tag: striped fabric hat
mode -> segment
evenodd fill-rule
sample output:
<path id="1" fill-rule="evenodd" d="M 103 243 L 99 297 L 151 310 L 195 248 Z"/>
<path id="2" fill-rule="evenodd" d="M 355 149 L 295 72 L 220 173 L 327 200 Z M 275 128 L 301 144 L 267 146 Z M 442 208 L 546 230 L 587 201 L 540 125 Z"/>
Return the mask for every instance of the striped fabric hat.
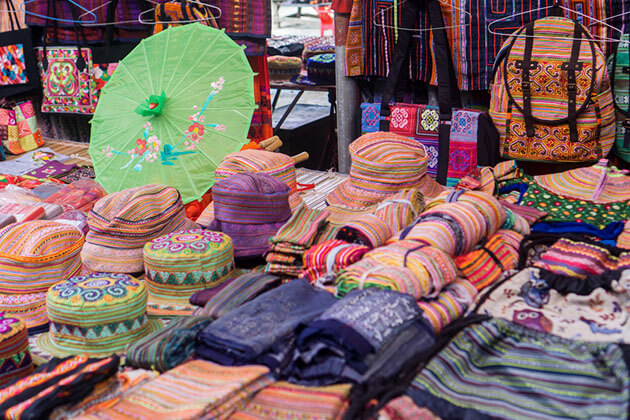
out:
<path id="1" fill-rule="evenodd" d="M 216 183 L 213 188 L 214 209 L 215 217 L 208 227 L 209 229 L 223 232 L 230 236 L 234 244 L 234 257 L 248 257 L 261 256 L 266 252 L 270 245 L 269 241 L 292 215 L 288 200 L 290 189 L 284 182 L 264 173 L 242 173 L 233 175 Z"/>
<path id="2" fill-rule="evenodd" d="M 418 187 L 426 197 L 432 197 L 438 194 L 443 188 L 431 178 L 427 176 L 428 156 L 426 149 L 422 144 L 412 139 L 391 133 L 377 132 L 363 135 L 353 142 L 349 148 L 352 162 L 349 179 L 340 184 L 326 199 L 327 203 L 332 206 L 347 207 L 353 208 L 370 206 L 394 194 L 403 189 Z"/>
<path id="3" fill-rule="evenodd" d="M 0 313 L 0 386 L 4 386 L 9 381 L 29 375 L 34 369 L 29 347 L 27 328 L 24 322 L 16 318 L 5 317 L 4 313 Z"/>
<path id="4" fill-rule="evenodd" d="M 270 152 L 265 150 L 249 149 L 226 155 L 215 171 L 215 179 L 218 181 L 238 173 L 248 172 L 257 173 L 265 173 L 281 180 L 289 186 L 291 193 L 289 199 L 290 206 L 293 211 L 302 203 L 302 199 L 298 192 L 298 186 L 294 161 L 290 156 L 280 153 Z"/>
<path id="5" fill-rule="evenodd" d="M 87 353 L 91 356 L 103 356 L 123 352 L 128 344 L 144 337 L 161 327 L 161 322 L 147 319 L 147 291 L 143 282 L 125 274 L 110 274 L 101 273 L 88 276 L 75 277 L 52 286 L 47 293 L 47 305 L 50 322 L 50 332 L 41 335 L 37 340 L 38 347 L 56 357 L 66 357 L 70 355 Z"/>
<path id="6" fill-rule="evenodd" d="M 81 255 L 84 264 L 91 270 L 97 272 L 128 273 L 137 273 L 143 271 L 143 247 L 149 241 L 169 233 L 198 228 L 197 224 L 187 219 L 179 191 L 169 186 L 149 185 L 128 189 L 108 195 L 97 202 L 88 217 L 89 230 Z"/>
<path id="7" fill-rule="evenodd" d="M 589 167 L 580 168 L 558 173 L 533 177 L 536 182 L 542 187 L 551 192 L 563 197 L 603 204 L 630 200 L 630 178 L 628 170 L 620 170 L 615 167 L 608 168 L 608 159 L 602 159 L 596 164 Z"/>
<path id="8" fill-rule="evenodd" d="M 147 243 L 144 247 L 144 260 L 146 276 L 146 284 L 149 296 L 148 303 L 148 314 L 165 316 L 172 315 L 191 315 L 194 307 L 189 303 L 190 296 L 197 291 L 219 287 L 225 282 L 234 277 L 234 263 L 233 246 L 231 238 L 223 233 L 199 229 L 195 229 L 170 234 L 157 238 Z"/>
<path id="9" fill-rule="evenodd" d="M 49 221 L 32 221 L 23 223 L 10 225 L 0 230 L 0 301 L 0 310 L 8 315 L 20 318 L 27 326 L 32 334 L 46 328 L 48 323 L 45 305 L 45 293 L 53 284 L 77 275 L 81 270 L 80 250 L 84 243 L 84 237 L 80 231 L 68 225 Z"/>

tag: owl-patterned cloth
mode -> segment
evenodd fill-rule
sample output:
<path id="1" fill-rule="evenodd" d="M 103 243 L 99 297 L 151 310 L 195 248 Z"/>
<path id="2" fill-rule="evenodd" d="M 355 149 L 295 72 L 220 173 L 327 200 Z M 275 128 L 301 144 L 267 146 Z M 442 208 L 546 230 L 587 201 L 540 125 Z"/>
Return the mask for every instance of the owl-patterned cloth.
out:
<path id="1" fill-rule="evenodd" d="M 540 277 L 538 268 L 527 268 L 509 279 L 495 289 L 477 310 L 478 312 L 505 319 L 535 330 L 552 334 L 569 339 L 586 341 L 630 343 L 630 323 L 628 319 L 630 312 L 630 279 L 623 276 L 611 292 L 600 287 L 593 289 L 589 295 L 579 295 L 572 293 L 564 295 L 552 288 Z"/>

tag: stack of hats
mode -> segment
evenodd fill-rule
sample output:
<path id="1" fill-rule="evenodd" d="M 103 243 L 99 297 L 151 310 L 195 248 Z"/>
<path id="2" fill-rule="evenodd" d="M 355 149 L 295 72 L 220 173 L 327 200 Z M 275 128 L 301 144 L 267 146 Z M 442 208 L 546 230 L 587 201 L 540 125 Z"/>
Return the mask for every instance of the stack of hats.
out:
<path id="1" fill-rule="evenodd" d="M 165 316 L 172 315 L 191 315 L 194 308 L 188 302 L 193 293 L 206 289 L 217 288 L 234 276 L 233 244 L 229 236 L 222 233 L 199 229 L 173 233 L 155 239 L 147 243 L 144 247 L 144 260 L 148 293 L 148 314 Z"/>
<path id="2" fill-rule="evenodd" d="M 198 228 L 197 224 L 186 218 L 184 207 L 179 192 L 170 186 L 148 185 L 128 189 L 108 195 L 97 202 L 88 217 L 89 230 L 81 255 L 84 264 L 91 270 L 95 272 L 126 273 L 140 273 L 143 269 L 143 249 L 145 244 L 151 240 L 169 233 Z"/>
<path id="3" fill-rule="evenodd" d="M 48 314 L 50 321 L 50 332 L 43 334 L 36 341 L 41 349 L 57 357 L 65 357 L 69 355 L 87 353 L 91 356 L 100 356 L 123 352 L 127 345 L 142 338 L 151 333 L 162 325 L 158 322 L 147 318 L 147 291 L 143 282 L 125 274 L 109 274 L 102 273 L 86 276 L 81 276 L 60 282 L 49 289 L 47 295 Z"/>
<path id="4" fill-rule="evenodd" d="M 411 188 L 419 188 L 425 197 L 434 197 L 444 189 L 427 175 L 428 155 L 425 147 L 417 141 L 392 133 L 378 132 L 363 135 L 352 143 L 349 148 L 352 162 L 350 170 L 349 179 L 340 184 L 326 199 L 327 203 L 331 206 L 353 208 L 369 207 L 396 194 L 401 190 Z"/>
<path id="5" fill-rule="evenodd" d="M 335 53 L 335 46 L 334 37 L 324 37 L 322 38 L 317 38 L 315 42 L 305 43 L 305 47 L 302 54 L 302 59 L 306 64 L 308 61 L 308 59 L 314 56 L 324 54 Z"/>
<path id="6" fill-rule="evenodd" d="M 58 282 L 80 274 L 81 268 L 80 252 L 84 242 L 84 237 L 80 231 L 66 224 L 48 221 L 32 221 L 19 224 L 13 224 L 0 229 L 0 310 L 7 315 L 21 319 L 32 334 L 48 328 L 48 318 L 46 312 L 46 292 L 48 288 Z"/>
<path id="7" fill-rule="evenodd" d="M 307 73 L 305 78 L 303 75 L 294 76 L 291 80 L 292 82 L 310 85 L 335 85 L 335 53 L 327 53 L 315 55 L 307 59 L 306 64 Z"/>
<path id="8" fill-rule="evenodd" d="M 4 386 L 9 381 L 29 375 L 34 370 L 29 348 L 28 336 L 26 325 L 18 319 L 14 318 L 4 317 L 4 314 L 0 314 L 0 386 Z"/>
<path id="9" fill-rule="evenodd" d="M 288 81 L 294 76 L 301 72 L 302 64 L 302 60 L 298 57 L 283 56 L 271 56 L 267 58 L 270 79 L 273 80 L 283 81 L 284 80 Z"/>
<path id="10" fill-rule="evenodd" d="M 207 228 L 223 232 L 230 236 L 234 244 L 234 256 L 238 258 L 243 257 L 261 257 L 270 247 L 269 241 L 292 215 L 288 200 L 290 189 L 285 183 L 267 174 L 261 173 L 244 173 L 233 175 L 216 183 L 213 188 L 214 219 Z"/>

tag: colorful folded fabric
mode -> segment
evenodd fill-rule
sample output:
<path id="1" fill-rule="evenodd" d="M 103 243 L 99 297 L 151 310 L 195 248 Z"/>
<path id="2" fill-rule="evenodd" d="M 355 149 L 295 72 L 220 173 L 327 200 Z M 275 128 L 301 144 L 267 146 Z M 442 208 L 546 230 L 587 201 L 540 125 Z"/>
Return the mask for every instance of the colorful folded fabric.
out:
<path id="1" fill-rule="evenodd" d="M 223 233 L 200 229 L 194 229 L 169 234 L 149 241 L 144 247 L 144 264 L 146 275 L 146 284 L 149 296 L 148 301 L 148 314 L 153 315 L 165 316 L 176 315 L 190 315 L 194 308 L 190 305 L 189 300 L 192 294 L 199 291 L 218 287 L 222 284 L 235 276 L 233 246 L 231 238 Z"/>
<path id="2" fill-rule="evenodd" d="M 77 229 L 60 223 L 45 221 L 32 221 L 19 224 L 10 225 L 0 230 L 0 288 L 0 310 L 11 316 L 19 318 L 25 322 L 31 333 L 45 329 L 49 323 L 45 313 L 45 293 L 48 288 L 58 282 L 80 274 L 81 266 L 79 254 L 84 242 L 83 235 Z"/>
<path id="3" fill-rule="evenodd" d="M 612 288 L 610 279 L 605 285 L 601 281 L 606 277 L 599 275 L 590 277 L 593 281 L 564 276 L 555 276 L 553 283 L 547 280 L 541 270 L 534 268 L 528 268 L 515 275 L 492 291 L 478 308 L 478 312 L 507 320 L 531 329 L 573 340 L 583 340 L 591 342 L 617 342 L 630 343 L 630 326 L 625 316 L 620 315 L 620 308 L 624 308 L 630 300 L 630 294 L 625 287 Z M 593 285 L 587 290 L 583 290 L 585 285 Z M 581 294 L 566 291 L 566 290 L 576 290 Z"/>
<path id="4" fill-rule="evenodd" d="M 336 301 L 333 295 L 325 291 L 317 291 L 304 279 L 296 279 L 267 292 L 248 302 L 230 311 L 209 325 L 198 334 L 196 353 L 198 357 L 226 365 L 239 365 L 255 363 L 264 364 L 274 369 L 280 361 L 276 357 L 281 341 L 292 335 L 296 327 L 301 323 L 307 322 L 321 314 Z"/>
<path id="5" fill-rule="evenodd" d="M 496 188 L 496 180 L 492 168 L 488 167 L 477 167 L 472 172 L 460 179 L 455 188 L 456 190 L 463 189 L 483 192 L 490 195 L 494 195 Z"/>
<path id="6" fill-rule="evenodd" d="M 20 320 L 16 318 L 5 317 L 3 313 L 0 313 L 0 386 L 3 386 L 9 382 L 29 375 L 33 370 L 33 365 L 31 355 L 29 349 L 29 344 L 26 324 Z"/>
<path id="7" fill-rule="evenodd" d="M 379 420 L 442 420 L 438 416 L 428 409 L 423 407 L 423 408 L 418 407 L 410 397 L 406 395 L 403 395 L 388 402 L 378 413 Z"/>
<path id="8" fill-rule="evenodd" d="M 17 222 L 33 221 L 36 220 L 44 219 L 46 215 L 46 211 L 43 207 L 38 205 L 18 204 L 8 204 L 0 206 L 0 214 L 12 216 L 16 218 Z"/>
<path id="9" fill-rule="evenodd" d="M 539 260 L 534 263 L 534 266 L 548 270 L 558 274 L 562 274 L 572 276 L 579 278 L 584 278 L 588 275 L 597 274 L 601 274 L 606 271 L 618 269 L 619 263 L 619 252 L 612 250 L 607 247 L 593 243 L 579 242 L 564 238 L 561 238 L 541 255 Z"/>
<path id="10" fill-rule="evenodd" d="M 374 209 L 373 214 L 383 220 L 390 227 L 391 231 L 395 233 L 409 226 L 425 209 L 425 199 L 420 189 L 413 188 L 411 189 L 405 189 L 378 203 Z"/>
<path id="11" fill-rule="evenodd" d="M 302 276 L 307 278 L 312 284 L 322 285 L 333 282 L 337 273 L 344 268 L 360 260 L 369 250 L 369 247 L 357 244 L 353 244 L 340 240 L 331 240 L 316 245 L 309 249 L 303 256 L 304 270 Z"/>
<path id="12" fill-rule="evenodd" d="M 167 327 L 157 331 L 131 344 L 128 349 L 125 361 L 127 365 L 137 368 L 149 369 L 164 372 L 177 366 L 193 355 L 195 347 L 195 340 L 197 333 L 210 323 L 211 319 L 207 317 L 187 317 L 173 322 Z"/>
<path id="13" fill-rule="evenodd" d="M 283 373 L 293 382 L 305 385 L 328 385 L 341 382 L 361 383 L 363 377 L 370 369 L 374 369 L 373 363 L 379 359 L 378 353 L 412 324 L 425 331 L 425 336 L 430 339 L 425 343 L 423 339 L 415 340 L 427 345 L 427 349 L 433 342 L 434 336 L 431 326 L 422 318 L 422 311 L 410 295 L 389 290 L 371 289 L 355 290 L 337 302 L 316 318 L 299 328 L 295 343 L 296 349 L 291 363 Z M 396 357 L 404 359 L 405 348 L 391 349 L 387 351 L 389 357 L 399 352 Z M 388 376 L 379 371 L 383 378 Z"/>
<path id="14" fill-rule="evenodd" d="M 21 176 L 44 180 L 55 176 L 62 175 L 72 170 L 77 167 L 77 165 L 71 164 L 65 164 L 57 160 L 53 160 L 47 162 L 43 165 L 33 170 L 26 172 Z"/>
<path id="15" fill-rule="evenodd" d="M 212 190 L 213 196 L 214 220 L 208 225 L 208 229 L 223 232 L 231 237 L 234 244 L 234 257 L 247 257 L 262 256 L 270 245 L 269 241 L 287 221 L 291 216 L 291 210 L 288 200 L 290 189 L 284 182 L 264 173 L 244 173 L 233 175 L 225 179 L 217 181 Z"/>
<path id="16" fill-rule="evenodd" d="M 593 225 L 588 223 L 566 222 L 542 222 L 534 224 L 531 228 L 532 232 L 549 233 L 568 233 L 583 234 L 603 240 L 616 240 L 619 235 L 623 232 L 625 223 L 624 221 L 610 222 L 605 228 L 600 229 Z"/>
<path id="17" fill-rule="evenodd" d="M 212 319 L 218 319 L 233 309 L 238 307 L 252 300 L 263 293 L 280 285 L 281 281 L 279 277 L 263 273 L 250 272 L 242 275 L 232 281 L 218 292 L 210 297 L 205 303 L 202 310 L 196 313 L 197 315 L 210 317 Z"/>
<path id="18" fill-rule="evenodd" d="M 364 214 L 355 220 L 345 224 L 336 235 L 336 238 L 347 242 L 359 244 L 366 246 L 372 249 L 383 245 L 387 240 L 393 236 L 393 231 L 386 221 L 375 215 L 371 214 Z"/>
<path id="19" fill-rule="evenodd" d="M 148 320 L 146 312 L 147 304 L 147 292 L 144 283 L 126 274 L 115 274 L 100 273 L 87 276 L 82 276 L 63 281 L 51 287 L 47 293 L 46 302 L 50 324 L 50 331 L 37 338 L 38 346 L 49 353 L 59 357 L 85 353 L 95 356 L 107 355 L 123 352 L 128 344 L 144 337 L 162 326 L 160 322 L 153 320 Z"/>
<path id="20" fill-rule="evenodd" d="M 248 403 L 245 408 L 231 415 L 230 420 L 262 420 L 272 418 L 291 420 L 304 419 L 337 420 L 342 418 L 348 406 L 348 396 L 352 386 L 348 384 L 343 384 L 321 387 L 307 387 L 284 382 L 276 382 L 263 389 Z"/>
<path id="21" fill-rule="evenodd" d="M 138 419 L 165 420 L 175 419 L 186 420 L 205 418 L 226 419 L 236 411 L 243 408 L 252 395 L 273 382 L 267 367 L 254 365 L 239 367 L 226 367 L 202 360 L 194 360 L 178 366 L 136 389 L 113 406 L 107 409 L 88 413 L 80 418 L 87 420 L 91 419 L 110 420 L 134 418 Z"/>
<path id="22" fill-rule="evenodd" d="M 17 222 L 15 216 L 6 214 L 0 214 L 0 228 L 2 228 L 9 225 Z"/>
<path id="23" fill-rule="evenodd" d="M 378 248 L 369 252 L 359 261 L 339 273 L 336 286 L 338 295 L 342 296 L 354 289 L 360 289 L 374 287 L 395 290 L 399 292 L 409 294 L 415 298 L 436 296 L 444 286 L 456 280 L 456 266 L 450 257 L 440 249 L 418 244 L 413 241 L 400 241 L 384 247 Z"/>
<path id="24" fill-rule="evenodd" d="M 466 254 L 456 257 L 454 261 L 462 275 L 479 291 L 489 286 L 501 278 L 506 271 L 516 268 L 518 261 L 518 247 L 513 247 L 513 243 L 509 242 L 504 239 L 506 233 L 511 231 L 499 230 L 496 234 L 489 239 L 485 244 L 480 244 L 478 248 Z M 516 239 L 518 245 L 523 238 L 520 234 L 513 232 L 512 239 Z M 520 240 L 514 237 L 514 235 L 520 235 Z"/>
<path id="25" fill-rule="evenodd" d="M 143 271 L 143 248 L 146 243 L 161 236 L 174 232 L 198 228 L 195 223 L 186 218 L 184 209 L 179 192 L 172 187 L 149 185 L 129 189 L 108 195 L 98 201 L 90 212 L 88 218 L 89 231 L 81 255 L 84 264 L 92 271 L 123 273 L 137 273 Z"/>
<path id="26" fill-rule="evenodd" d="M 350 144 L 351 167 L 349 179 L 340 184 L 326 199 L 329 205 L 352 208 L 361 207 L 368 207 L 393 195 L 402 189 L 418 187 L 427 196 L 433 196 L 425 193 L 433 189 L 433 180 L 426 176 L 428 161 L 428 157 L 425 147 L 420 143 L 408 138 L 391 133 L 379 132 L 365 134 Z"/>
<path id="27" fill-rule="evenodd" d="M 77 356 L 72 358 L 51 361 L 50 363 L 39 368 L 32 374 L 0 390 L 0 417 L 14 419 L 33 419 L 48 418 L 51 412 L 57 407 L 73 401 L 79 401 L 88 396 L 97 384 L 107 380 L 115 375 L 119 367 L 120 361 L 117 355 L 102 359 L 89 359 L 85 356 Z"/>
<path id="28" fill-rule="evenodd" d="M 447 325 L 461 317 L 466 311 L 472 305 L 477 294 L 477 289 L 467 280 L 460 279 L 448 285 L 435 299 L 418 301 L 418 306 L 423 310 L 425 319 L 429 321 L 438 335 Z"/>
<path id="29" fill-rule="evenodd" d="M 630 386 L 630 378 L 622 350 L 617 344 L 605 344 L 566 340 L 530 329 L 499 319 L 491 319 L 463 330 L 439 353 L 428 364 L 414 380 L 407 393 L 419 405 L 440 414 L 443 419 L 460 419 L 464 417 L 461 410 L 472 409 L 479 411 L 482 415 L 468 418 L 479 418 L 485 415 L 494 418 L 526 419 L 539 418 L 598 418 L 617 419 L 627 417 Z"/>
<path id="30" fill-rule="evenodd" d="M 105 190 L 97 183 L 91 179 L 81 179 L 65 186 L 61 189 L 48 197 L 44 201 L 48 203 L 63 205 L 65 210 L 79 210 L 87 212 L 91 210 L 94 205 L 98 200 L 106 195 Z"/>

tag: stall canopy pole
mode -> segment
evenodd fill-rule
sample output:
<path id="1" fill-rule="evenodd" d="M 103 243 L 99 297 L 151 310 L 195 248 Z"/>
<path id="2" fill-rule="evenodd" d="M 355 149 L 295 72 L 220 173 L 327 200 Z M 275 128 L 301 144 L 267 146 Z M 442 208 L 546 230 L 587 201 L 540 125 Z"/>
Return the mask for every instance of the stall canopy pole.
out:
<path id="1" fill-rule="evenodd" d="M 345 72 L 346 42 L 350 13 L 340 13 L 337 8 L 335 11 L 335 48 L 336 78 L 337 114 L 338 161 L 339 172 L 348 174 L 350 167 L 349 145 L 357 136 L 357 122 L 358 114 L 357 110 L 359 105 L 358 90 L 355 81 L 351 78 L 345 76 Z"/>

